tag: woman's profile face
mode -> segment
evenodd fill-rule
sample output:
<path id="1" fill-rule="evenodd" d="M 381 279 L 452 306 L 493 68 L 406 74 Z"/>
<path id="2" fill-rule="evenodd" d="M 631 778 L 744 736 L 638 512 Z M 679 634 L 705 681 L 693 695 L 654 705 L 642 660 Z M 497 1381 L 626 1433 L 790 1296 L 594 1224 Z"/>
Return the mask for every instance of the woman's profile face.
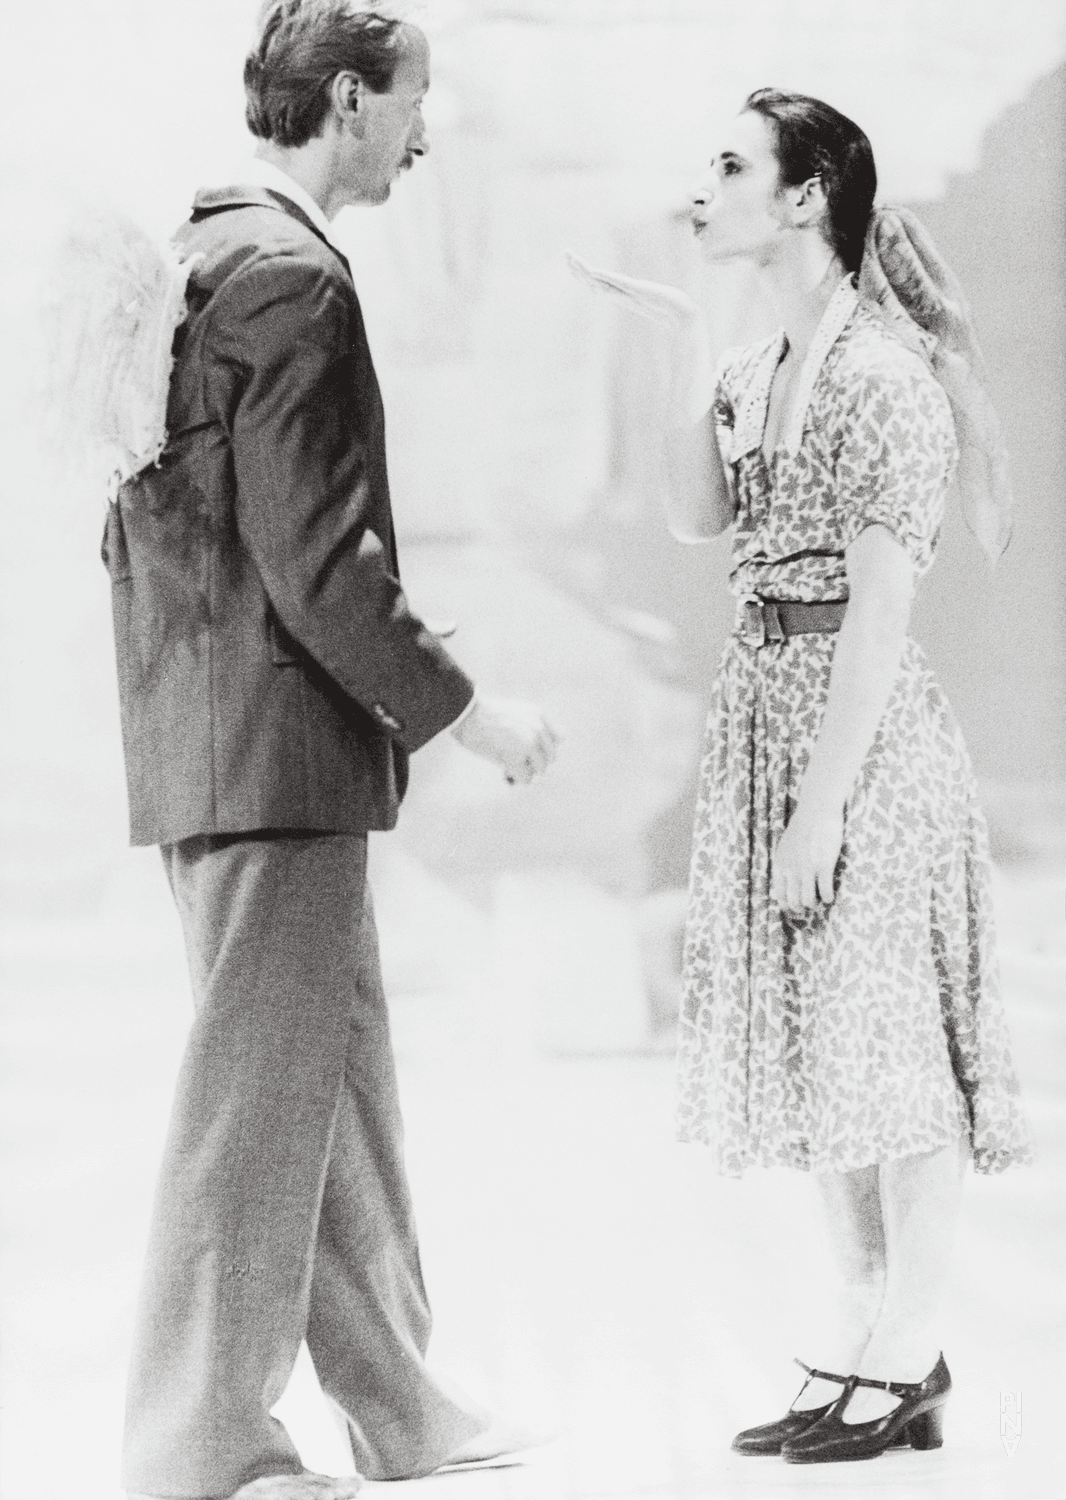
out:
<path id="1" fill-rule="evenodd" d="M 758 112 L 744 111 L 731 123 L 710 163 L 708 171 L 692 195 L 692 222 L 704 258 L 713 263 L 742 257 L 764 265 L 782 243 L 790 227 L 779 185 L 779 168 L 774 149 L 774 126 Z"/>

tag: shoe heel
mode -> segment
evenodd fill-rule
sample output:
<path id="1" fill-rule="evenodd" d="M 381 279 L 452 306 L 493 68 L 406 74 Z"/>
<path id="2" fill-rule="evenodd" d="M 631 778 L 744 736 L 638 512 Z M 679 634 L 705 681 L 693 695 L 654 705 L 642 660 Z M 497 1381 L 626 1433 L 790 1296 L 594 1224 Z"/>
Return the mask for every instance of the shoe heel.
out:
<path id="1" fill-rule="evenodd" d="M 912 1449 L 919 1451 L 938 1449 L 943 1445 L 943 1409 L 937 1407 L 911 1420 L 906 1429 L 907 1437 Z"/>

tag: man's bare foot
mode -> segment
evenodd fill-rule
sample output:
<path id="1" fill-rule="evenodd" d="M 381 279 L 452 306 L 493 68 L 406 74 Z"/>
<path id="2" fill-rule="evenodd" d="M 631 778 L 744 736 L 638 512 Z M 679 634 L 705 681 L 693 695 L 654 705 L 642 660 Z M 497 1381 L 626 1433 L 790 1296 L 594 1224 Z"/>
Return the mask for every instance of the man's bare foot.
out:
<path id="1" fill-rule="evenodd" d="M 305 1472 L 301 1474 L 284 1474 L 265 1476 L 244 1485 L 232 1496 L 230 1500 L 354 1500 L 364 1482 L 359 1475 L 340 1478 Z"/>
<path id="2" fill-rule="evenodd" d="M 486 1429 L 467 1440 L 449 1455 L 437 1472 L 456 1468 L 487 1467 L 503 1467 L 522 1462 L 522 1456 L 530 1449 L 543 1445 L 551 1439 L 542 1432 L 497 1418 Z"/>

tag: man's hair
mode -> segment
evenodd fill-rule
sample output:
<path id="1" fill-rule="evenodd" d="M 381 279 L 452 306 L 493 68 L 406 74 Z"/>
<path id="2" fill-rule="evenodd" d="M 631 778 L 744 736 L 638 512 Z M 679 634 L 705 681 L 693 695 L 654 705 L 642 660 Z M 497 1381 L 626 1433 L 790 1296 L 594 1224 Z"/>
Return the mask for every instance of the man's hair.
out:
<path id="1" fill-rule="evenodd" d="M 370 9 L 358 8 L 348 0 L 268 0 L 260 13 L 258 39 L 245 61 L 246 121 L 252 134 L 285 147 L 299 147 L 322 133 L 330 108 L 330 89 L 337 74 L 348 71 L 358 76 L 374 94 L 389 91 L 401 52 L 401 21 Z"/>

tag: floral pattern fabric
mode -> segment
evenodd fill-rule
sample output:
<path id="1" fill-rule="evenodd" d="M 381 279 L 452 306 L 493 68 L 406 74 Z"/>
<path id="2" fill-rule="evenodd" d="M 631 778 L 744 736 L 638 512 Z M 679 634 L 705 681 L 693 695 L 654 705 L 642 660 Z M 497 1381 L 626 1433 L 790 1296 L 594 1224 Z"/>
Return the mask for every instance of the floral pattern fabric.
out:
<path id="1" fill-rule="evenodd" d="M 757 647 L 734 635 L 725 648 L 711 706 L 697 805 L 681 1018 L 679 1138 L 711 1147 L 719 1170 L 732 1176 L 755 1164 L 841 1172 L 937 1149 L 966 1134 L 978 1171 L 993 1172 L 1029 1157 L 1028 1136 L 998 991 L 986 832 L 967 752 L 949 706 L 915 642 L 908 641 L 894 690 L 847 807 L 835 903 L 795 917 L 770 898 L 773 850 L 789 818 L 825 708 L 836 636 L 814 633 Z M 714 414 L 738 496 L 731 585 L 737 594 L 796 600 L 847 599 L 844 550 L 868 524 L 888 526 L 922 572 L 932 560 L 956 450 L 950 408 L 932 375 L 845 283 L 830 304 L 800 379 L 798 418 L 768 465 L 761 450 L 767 397 L 784 346 L 780 338 L 724 359 Z"/>

